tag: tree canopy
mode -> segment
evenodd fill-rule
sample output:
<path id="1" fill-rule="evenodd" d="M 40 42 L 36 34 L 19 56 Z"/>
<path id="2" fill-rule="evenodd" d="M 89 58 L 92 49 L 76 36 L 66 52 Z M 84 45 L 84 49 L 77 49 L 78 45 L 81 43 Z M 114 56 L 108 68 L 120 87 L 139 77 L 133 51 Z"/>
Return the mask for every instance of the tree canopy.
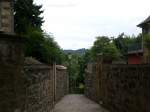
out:
<path id="1" fill-rule="evenodd" d="M 46 63 L 51 64 L 54 62 L 57 62 L 58 64 L 62 63 L 64 54 L 63 55 L 63 51 L 60 48 L 58 44 L 55 42 L 54 37 L 53 37 L 50 35 L 46 33 L 38 31 L 39 30 L 34 30 L 34 28 L 31 28 L 30 31 L 27 32 L 25 40 L 26 40 L 25 45 L 25 55 L 26 57 L 30 57 L 30 56 L 35 58 L 42 62 Z"/>
<path id="2" fill-rule="evenodd" d="M 42 12 L 43 14 L 42 5 L 38 5 L 34 4 L 34 1 L 32 0 L 14 0 L 14 16 L 15 20 L 14 18 L 15 22 L 14 20 L 15 32 L 18 33 L 23 33 L 27 32 L 27 30 L 29 26 L 34 28 L 42 30 L 41 29 L 42 23 L 44 22 L 43 19 L 43 17 L 41 17 Z"/>
<path id="3" fill-rule="evenodd" d="M 93 47 L 91 49 L 92 54 L 93 58 L 93 59 L 97 59 L 95 58 L 100 54 L 104 55 L 102 56 L 104 57 L 108 59 L 108 58 L 111 59 L 117 59 L 120 55 L 120 53 L 113 42 L 112 42 L 110 38 L 105 36 L 98 36 L 100 37 L 96 37 L 96 41 L 94 43 Z"/>
<path id="4" fill-rule="evenodd" d="M 43 32 L 41 27 L 43 22 L 43 17 L 41 17 L 42 12 L 43 14 L 42 5 L 36 5 L 33 0 L 15 0 L 14 3 L 14 9 L 15 27 L 15 32 L 18 34 L 24 35 L 25 37 L 25 50 L 24 48 L 25 56 L 27 57 L 31 56 L 37 59 L 42 62 L 46 63 L 51 64 L 54 62 L 58 63 L 58 64 L 62 63 L 64 56 L 64 55 L 61 49 L 58 45 L 53 36 L 48 34 L 48 33 Z"/>
<path id="5" fill-rule="evenodd" d="M 142 34 L 140 34 L 137 36 L 131 35 L 133 36 L 124 35 L 126 34 L 122 33 L 121 34 L 116 37 L 118 38 L 113 38 L 113 42 L 116 46 L 119 51 L 120 51 L 122 59 L 123 58 L 124 59 L 128 58 L 126 57 L 129 49 L 135 45 L 141 46 L 142 42 Z"/>

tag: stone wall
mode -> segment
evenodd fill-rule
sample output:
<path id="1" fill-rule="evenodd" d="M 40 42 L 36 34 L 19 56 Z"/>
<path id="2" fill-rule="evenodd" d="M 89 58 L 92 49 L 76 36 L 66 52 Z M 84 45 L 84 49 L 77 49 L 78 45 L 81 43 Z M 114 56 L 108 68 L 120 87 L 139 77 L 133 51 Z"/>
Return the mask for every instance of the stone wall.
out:
<path id="1" fill-rule="evenodd" d="M 37 61 L 32 61 L 32 63 L 24 63 L 23 46 L 23 42 L 24 42 L 22 38 L 15 35 L 0 34 L 0 112 L 49 112 L 52 110 L 55 103 L 55 97 L 58 97 L 60 100 L 66 93 L 67 85 L 67 75 L 66 70 L 60 70 L 56 71 L 57 74 L 53 71 L 55 71 L 54 67 L 46 65 L 43 64 Z M 55 91 L 54 82 L 56 83 L 57 85 L 57 91 L 63 93 L 56 94 Z M 57 78 L 58 82 L 56 82 L 55 81 L 56 79 L 55 74 Z"/>
<path id="2" fill-rule="evenodd" d="M 68 93 L 68 80 L 67 71 L 66 67 L 59 65 L 57 65 L 49 66 L 41 63 L 36 60 L 32 59 L 27 59 L 29 60 L 24 62 L 28 64 L 25 64 L 24 69 L 24 76 L 27 81 L 25 82 L 26 88 L 25 107 L 25 111 L 30 112 L 51 112 L 57 102 Z"/>
<path id="3" fill-rule="evenodd" d="M 14 24 L 13 9 L 13 0 L 0 0 L 0 30 L 8 33 L 14 33 Z"/>
<path id="4" fill-rule="evenodd" d="M 54 105 L 54 101 L 53 86 L 53 70 L 51 66 L 47 66 L 43 64 L 39 64 L 37 65 L 34 64 L 30 65 L 25 65 L 24 68 L 24 75 L 27 80 L 26 85 L 26 89 L 25 110 L 28 112 L 50 112 L 52 109 Z"/>
<path id="5" fill-rule="evenodd" d="M 150 65 L 103 65 L 102 68 L 97 64 L 91 66 L 97 66 L 96 73 L 96 74 L 95 73 L 94 68 L 90 74 L 87 71 L 86 80 L 86 87 L 87 87 L 86 91 L 86 95 L 91 98 L 91 96 L 95 98 L 93 99 L 98 99 L 98 103 L 102 104 L 104 106 L 113 112 L 150 112 L 150 106 L 149 108 L 150 102 L 150 74 Z M 90 75 L 95 75 L 98 75 L 93 77 L 100 77 L 97 79 L 92 79 Z M 94 87 L 94 91 L 98 91 L 99 96 L 98 97 L 96 92 L 91 93 L 90 91 L 93 90 Z M 89 79 L 90 80 L 93 82 L 95 81 L 99 83 L 91 83 L 90 83 Z M 92 84 L 91 85 L 90 88 L 88 83 Z M 98 84 L 99 88 L 96 88 Z"/>
<path id="6" fill-rule="evenodd" d="M 56 92 L 55 99 L 57 103 L 63 96 L 65 96 L 68 92 L 68 80 L 67 71 L 66 67 L 59 65 L 57 65 L 56 68 Z"/>
<path id="7" fill-rule="evenodd" d="M 23 46 L 23 39 L 20 37 L 12 35 L 0 34 L 0 112 L 14 112 L 15 110 L 19 110 L 22 112 L 24 111 L 22 111 L 24 108 L 25 103 L 24 101 L 25 97 L 24 96 L 25 90 L 24 81 L 25 81 L 21 71 L 23 68 L 23 59 L 24 59 L 22 50 Z"/>
<path id="8" fill-rule="evenodd" d="M 96 75 L 96 64 L 94 64 L 90 63 L 89 65 L 88 63 L 88 69 L 86 71 L 85 85 L 86 84 L 85 92 L 86 90 L 85 95 L 87 96 L 91 99 L 97 102 L 100 100 L 98 99 L 97 99 L 99 94 L 98 91 L 99 93 L 98 89 L 99 91 L 98 86 L 99 88 L 98 80 L 99 82 L 98 77 L 98 75 Z"/>

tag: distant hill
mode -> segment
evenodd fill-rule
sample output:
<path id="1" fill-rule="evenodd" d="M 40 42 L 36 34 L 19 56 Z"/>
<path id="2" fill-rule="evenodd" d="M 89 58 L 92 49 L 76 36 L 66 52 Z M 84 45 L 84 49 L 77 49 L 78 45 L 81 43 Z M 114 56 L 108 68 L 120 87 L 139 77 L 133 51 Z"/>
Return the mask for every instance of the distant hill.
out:
<path id="1" fill-rule="evenodd" d="M 86 51 L 86 49 L 84 48 L 76 50 L 64 50 L 64 53 L 69 54 L 69 53 L 72 54 L 84 55 Z"/>

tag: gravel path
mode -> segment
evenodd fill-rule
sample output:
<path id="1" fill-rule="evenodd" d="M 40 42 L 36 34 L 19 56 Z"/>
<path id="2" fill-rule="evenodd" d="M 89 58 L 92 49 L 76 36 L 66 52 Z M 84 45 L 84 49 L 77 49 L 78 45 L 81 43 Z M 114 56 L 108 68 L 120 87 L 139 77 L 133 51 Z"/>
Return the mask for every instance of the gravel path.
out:
<path id="1" fill-rule="evenodd" d="M 54 112 L 109 112 L 105 110 L 104 109 L 94 102 L 90 100 L 83 95 L 68 95 L 64 97 L 61 101 L 57 103 L 55 107 Z"/>

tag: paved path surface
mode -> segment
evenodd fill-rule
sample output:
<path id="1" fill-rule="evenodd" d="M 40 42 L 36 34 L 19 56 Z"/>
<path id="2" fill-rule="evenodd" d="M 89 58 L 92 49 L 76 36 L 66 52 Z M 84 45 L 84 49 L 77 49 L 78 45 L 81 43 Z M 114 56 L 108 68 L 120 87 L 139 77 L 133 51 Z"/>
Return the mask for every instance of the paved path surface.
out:
<path id="1" fill-rule="evenodd" d="M 64 97 L 61 101 L 57 103 L 55 107 L 54 112 L 109 112 L 107 111 L 94 102 L 90 100 L 83 95 L 68 95 Z"/>

